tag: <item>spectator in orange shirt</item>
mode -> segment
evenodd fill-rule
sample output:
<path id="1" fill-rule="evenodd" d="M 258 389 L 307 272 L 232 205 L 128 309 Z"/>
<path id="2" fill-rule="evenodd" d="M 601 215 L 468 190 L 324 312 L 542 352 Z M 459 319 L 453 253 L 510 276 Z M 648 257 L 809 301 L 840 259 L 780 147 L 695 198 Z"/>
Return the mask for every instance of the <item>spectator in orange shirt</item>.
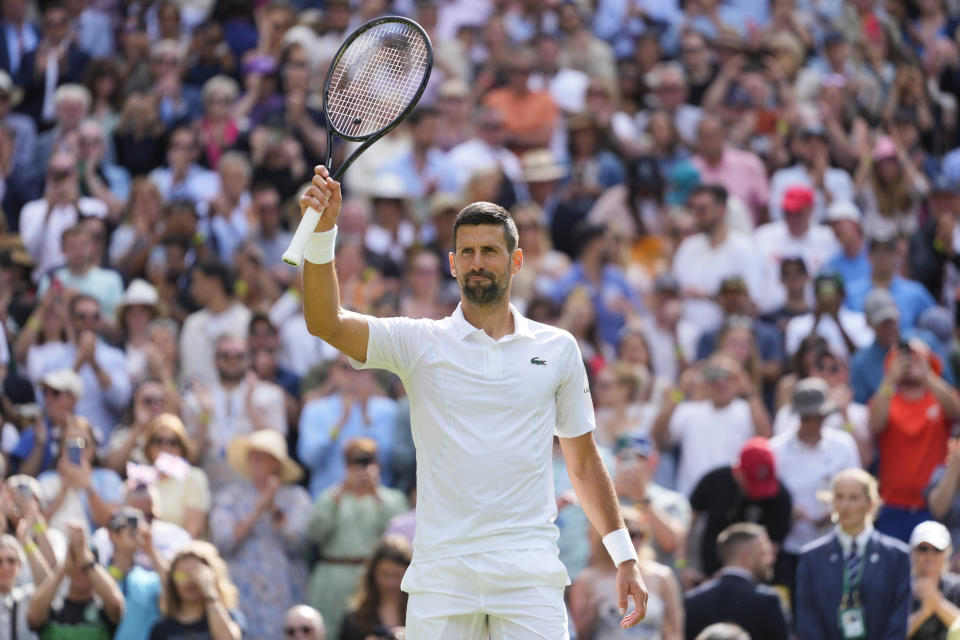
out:
<path id="1" fill-rule="evenodd" d="M 878 390 L 870 401 L 869 426 L 878 440 L 880 493 L 884 505 L 876 523 L 877 530 L 907 542 L 912 529 L 919 523 L 932 518 L 927 508 L 923 491 L 931 473 L 945 459 L 951 423 L 960 418 L 960 394 L 941 378 L 942 363 L 921 341 L 900 342 L 899 348 L 890 350 L 885 362 L 885 375 Z"/>
<path id="2" fill-rule="evenodd" d="M 517 51 L 507 69 L 507 85 L 488 92 L 484 102 L 487 106 L 499 110 L 503 115 L 503 123 L 507 131 L 507 146 L 516 152 L 548 146 L 559 112 L 557 107 L 547 91 L 531 91 L 528 87 L 528 81 L 535 64 L 535 56 L 530 50 L 522 49 Z"/>

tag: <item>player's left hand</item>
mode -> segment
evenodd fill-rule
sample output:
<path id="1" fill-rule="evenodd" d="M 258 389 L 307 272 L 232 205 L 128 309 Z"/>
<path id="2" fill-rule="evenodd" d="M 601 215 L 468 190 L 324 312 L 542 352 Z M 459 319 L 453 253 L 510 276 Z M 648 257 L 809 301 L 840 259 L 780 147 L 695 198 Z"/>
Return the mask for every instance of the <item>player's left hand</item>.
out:
<path id="1" fill-rule="evenodd" d="M 620 564 L 617 570 L 616 582 L 618 595 L 618 602 L 621 614 L 626 614 L 619 625 L 625 629 L 633 626 L 640 622 L 646 615 L 648 592 L 636 561 L 629 560 Z M 628 613 L 628 597 L 632 597 L 635 605 L 634 609 Z"/>

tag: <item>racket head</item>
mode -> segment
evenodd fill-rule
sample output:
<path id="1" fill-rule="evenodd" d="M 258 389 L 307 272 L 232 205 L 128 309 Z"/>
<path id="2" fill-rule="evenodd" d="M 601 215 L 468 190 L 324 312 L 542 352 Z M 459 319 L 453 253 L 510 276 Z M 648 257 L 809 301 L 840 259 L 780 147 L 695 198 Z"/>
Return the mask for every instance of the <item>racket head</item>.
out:
<path id="1" fill-rule="evenodd" d="M 356 29 L 340 47 L 330 64 L 324 86 L 324 108 L 328 126 L 341 138 L 352 141 L 364 141 L 378 138 L 397 126 L 414 108 L 422 95 L 430 76 L 434 58 L 433 47 L 427 34 L 416 22 L 400 16 L 385 16 L 368 21 Z"/>

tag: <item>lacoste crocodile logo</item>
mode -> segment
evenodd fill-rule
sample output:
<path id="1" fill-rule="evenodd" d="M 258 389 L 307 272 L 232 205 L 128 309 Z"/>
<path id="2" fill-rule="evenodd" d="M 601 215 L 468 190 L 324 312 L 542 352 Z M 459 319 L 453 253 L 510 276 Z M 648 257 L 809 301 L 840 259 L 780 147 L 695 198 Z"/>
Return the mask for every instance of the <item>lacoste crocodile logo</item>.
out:
<path id="1" fill-rule="evenodd" d="M 534 357 L 530 359 L 530 363 L 534 365 L 545 366 L 547 365 L 547 361 L 544 360 L 538 357 Z"/>

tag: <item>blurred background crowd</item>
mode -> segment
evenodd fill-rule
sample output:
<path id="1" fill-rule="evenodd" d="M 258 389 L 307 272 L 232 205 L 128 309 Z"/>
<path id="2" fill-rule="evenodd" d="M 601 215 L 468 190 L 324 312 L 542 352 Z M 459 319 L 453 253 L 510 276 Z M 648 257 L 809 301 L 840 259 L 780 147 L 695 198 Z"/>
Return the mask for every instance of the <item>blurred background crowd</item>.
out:
<path id="1" fill-rule="evenodd" d="M 166 0 L 0 0 L 0 363 L 2 376 L 0 638 L 326 638 L 342 640 L 401 637 L 406 599 L 400 588 L 415 528 L 415 454 L 405 390 L 393 376 L 360 370 L 305 330 L 298 273 L 280 261 L 300 214 L 295 199 L 328 151 L 321 90 L 328 62 L 351 29 L 382 14 L 409 15 L 427 30 L 436 52 L 434 72 L 418 108 L 346 174 L 336 263 L 343 306 L 376 316 L 445 317 L 460 298 L 447 261 L 455 215 L 468 201 L 489 200 L 510 209 L 519 231 L 525 266 L 513 283 L 513 303 L 530 318 L 564 328 L 576 336 L 591 378 L 599 444 L 611 470 L 651 593 L 648 616 L 633 632 L 619 630 L 613 568 L 574 496 L 557 446 L 554 463 L 560 552 L 573 581 L 567 595 L 572 636 L 582 640 L 623 638 L 829 639 L 857 636 L 837 614 L 855 590 L 868 638 L 954 638 L 960 613 L 960 472 L 957 314 L 960 295 L 960 3 L 953 0 Z M 334 167 L 352 150 L 336 142 Z"/>

